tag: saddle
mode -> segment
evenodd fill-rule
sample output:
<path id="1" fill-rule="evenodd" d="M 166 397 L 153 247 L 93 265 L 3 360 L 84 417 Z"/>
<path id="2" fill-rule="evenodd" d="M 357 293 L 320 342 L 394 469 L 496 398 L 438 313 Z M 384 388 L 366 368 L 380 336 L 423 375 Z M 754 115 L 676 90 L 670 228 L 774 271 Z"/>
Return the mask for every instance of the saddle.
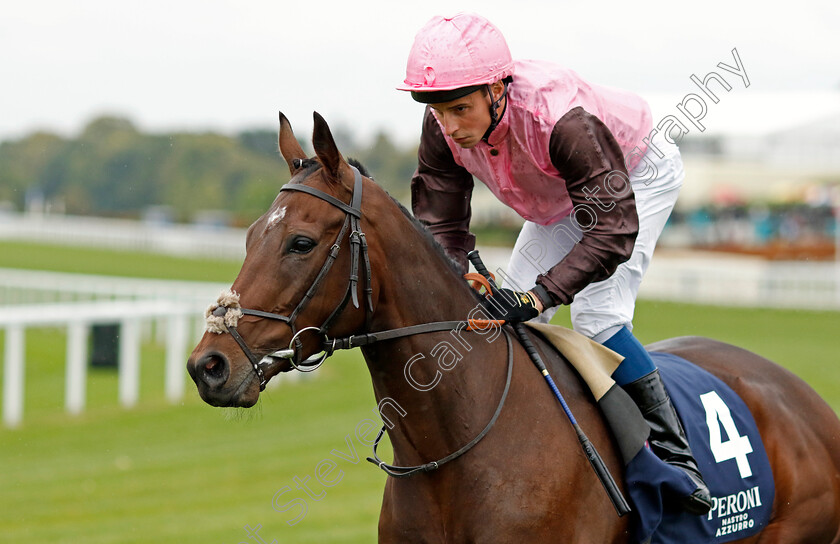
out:
<path id="1" fill-rule="evenodd" d="M 560 326 L 534 322 L 525 322 L 527 326 L 536 331 L 560 353 L 569 361 L 587 385 L 597 401 L 603 397 L 615 383 L 610 376 L 623 360 L 622 356 L 602 345 L 571 329 Z"/>
<path id="2" fill-rule="evenodd" d="M 554 325 L 526 321 L 526 325 L 557 350 L 559 354 L 569 362 L 590 390 L 614 437 L 625 465 L 635 458 L 646 442 L 649 435 L 649 428 L 634 402 L 610 377 L 623 360 L 623 356 L 571 329 Z"/>

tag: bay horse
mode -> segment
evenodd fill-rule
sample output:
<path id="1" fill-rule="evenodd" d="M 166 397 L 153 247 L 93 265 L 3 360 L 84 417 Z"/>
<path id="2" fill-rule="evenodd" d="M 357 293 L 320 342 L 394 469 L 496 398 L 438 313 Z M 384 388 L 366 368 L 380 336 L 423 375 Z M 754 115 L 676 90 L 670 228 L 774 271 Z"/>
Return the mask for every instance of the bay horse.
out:
<path id="1" fill-rule="evenodd" d="M 280 114 L 279 148 L 293 175 L 268 211 L 247 230 L 246 258 L 230 292 L 208 313 L 208 321 L 217 320 L 194 348 L 187 365 L 201 397 L 212 406 L 254 406 L 266 382 L 279 373 L 320 361 L 334 349 L 360 344 L 393 449 L 394 465 L 424 467 L 410 478 L 387 478 L 379 522 L 380 543 L 459 543 L 512 542 L 617 543 L 630 541 L 628 518 L 617 517 L 555 401 L 520 344 L 500 328 L 428 327 L 426 323 L 466 323 L 477 304 L 477 295 L 423 228 L 387 193 L 344 160 L 325 121 L 316 112 L 313 140 L 316 157 L 308 158 L 296 140 L 288 120 Z M 739 394 L 752 411 L 773 469 L 776 491 L 770 523 L 758 534 L 740 541 L 765 544 L 787 542 L 840 543 L 840 422 L 832 410 L 808 385 L 788 371 L 749 351 L 708 339 L 687 336 L 653 344 L 648 349 L 674 353 L 715 374 Z M 557 385 L 612 473 L 620 477 L 623 468 L 614 442 L 588 391 L 574 371 L 535 337 Z M 471 448 L 449 463 L 428 463 L 464 449 L 465 444 Z"/>

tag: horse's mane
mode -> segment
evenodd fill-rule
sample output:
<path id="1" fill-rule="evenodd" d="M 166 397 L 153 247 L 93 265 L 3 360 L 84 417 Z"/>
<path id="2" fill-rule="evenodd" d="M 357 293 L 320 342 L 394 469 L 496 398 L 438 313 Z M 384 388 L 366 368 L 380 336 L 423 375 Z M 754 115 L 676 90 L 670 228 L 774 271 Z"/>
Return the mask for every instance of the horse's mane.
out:
<path id="1" fill-rule="evenodd" d="M 354 158 L 348 158 L 347 160 L 350 165 L 358 169 L 363 176 L 368 178 L 373 179 L 370 173 L 364 165 L 358 160 Z"/>
<path id="2" fill-rule="evenodd" d="M 302 175 L 297 183 L 302 182 L 310 172 L 310 170 L 314 170 L 321 167 L 320 162 L 313 158 L 308 158 L 300 160 L 299 168 L 307 175 Z M 290 183 L 294 183 L 294 181 L 290 179 Z"/>
<path id="3" fill-rule="evenodd" d="M 440 255 L 450 268 L 460 277 L 463 273 L 459 264 L 448 255 L 443 247 L 437 241 L 432 234 L 422 222 L 412 215 L 410 211 L 400 202 L 386 191 L 387 194 L 405 216 L 420 233 L 437 254 Z M 348 158 L 348 163 L 357 168 L 363 176 L 373 179 L 368 170 L 357 160 L 353 158 Z"/>
<path id="4" fill-rule="evenodd" d="M 392 200 L 431 246 L 444 260 L 448 265 L 459 277 L 463 275 L 460 265 L 447 254 L 444 248 L 440 245 L 426 226 L 415 217 L 393 196 L 389 195 Z"/>

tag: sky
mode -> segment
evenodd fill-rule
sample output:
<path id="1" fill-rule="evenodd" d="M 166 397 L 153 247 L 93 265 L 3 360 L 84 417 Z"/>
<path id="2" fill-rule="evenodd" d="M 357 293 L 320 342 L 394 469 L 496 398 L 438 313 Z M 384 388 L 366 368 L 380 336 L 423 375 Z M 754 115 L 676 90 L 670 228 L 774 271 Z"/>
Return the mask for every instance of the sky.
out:
<path id="1" fill-rule="evenodd" d="M 107 0 L 4 0 L 0 15 L 0 141 L 19 138 L 37 129 L 73 136 L 98 114 L 121 115 L 149 132 L 180 130 L 232 133 L 248 129 L 276 129 L 278 110 L 287 114 L 298 137 L 310 138 L 313 110 L 322 114 L 333 128 L 343 127 L 364 140 L 382 130 L 405 144 L 418 140 L 423 107 L 395 88 L 405 76 L 405 62 L 416 32 L 433 16 L 474 10 L 494 22 L 504 33 L 514 58 L 546 59 L 563 64 L 594 82 L 634 90 L 645 96 L 681 97 L 698 90 L 689 78 L 718 70 L 717 63 L 736 64 L 731 50 L 736 49 L 749 78 L 749 89 L 739 77 L 725 73 L 739 99 L 786 91 L 840 91 L 840 2 L 808 0 L 781 4 L 785 9 L 767 7 L 769 3 L 709 0 L 702 3 L 605 1 L 573 2 L 424 0 L 419 3 L 381 0 L 285 2 L 281 0 Z M 777 115 L 771 105 L 765 115 Z"/>

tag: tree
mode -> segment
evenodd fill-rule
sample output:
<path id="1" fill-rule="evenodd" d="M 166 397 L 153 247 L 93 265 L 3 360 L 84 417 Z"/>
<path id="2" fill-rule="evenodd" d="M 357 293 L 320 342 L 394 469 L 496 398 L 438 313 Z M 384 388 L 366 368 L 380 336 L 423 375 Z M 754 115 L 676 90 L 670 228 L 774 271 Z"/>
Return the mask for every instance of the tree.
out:
<path id="1" fill-rule="evenodd" d="M 265 211 L 289 177 L 289 172 L 277 150 L 277 132 L 270 130 L 249 130 L 232 137 L 216 133 L 185 133 L 149 134 L 141 132 L 129 119 L 105 115 L 92 120 L 77 137 L 66 139 L 47 133 L 34 133 L 16 141 L 0 143 L 0 200 L 11 201 L 18 209 L 24 206 L 27 193 L 42 195 L 47 201 L 62 204 L 67 213 L 113 216 L 140 217 L 147 207 L 164 205 L 170 207 L 178 220 L 190 221 L 202 210 L 223 210 L 230 213 L 236 224 L 247 225 Z M 384 133 L 378 134 L 372 146 L 354 147 L 352 142 L 357 141 L 347 129 L 340 131 L 345 155 L 357 157 L 387 190 L 397 197 L 407 198 L 410 177 L 416 165 L 416 149 L 398 149 Z"/>

